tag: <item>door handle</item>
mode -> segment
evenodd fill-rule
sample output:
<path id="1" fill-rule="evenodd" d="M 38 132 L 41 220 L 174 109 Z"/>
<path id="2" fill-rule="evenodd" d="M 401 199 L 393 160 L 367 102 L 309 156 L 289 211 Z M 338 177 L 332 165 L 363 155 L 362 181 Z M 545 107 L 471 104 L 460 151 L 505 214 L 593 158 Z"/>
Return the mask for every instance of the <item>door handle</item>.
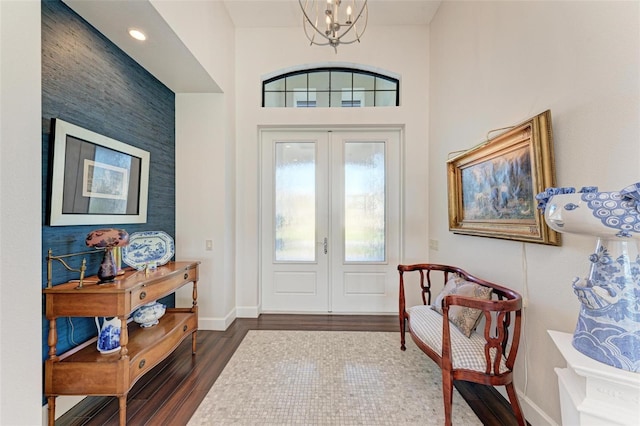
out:
<path id="1" fill-rule="evenodd" d="M 318 245 L 322 244 L 323 248 L 324 255 L 325 254 L 327 254 L 328 250 L 328 239 L 326 236 L 321 242 L 317 242 Z"/>

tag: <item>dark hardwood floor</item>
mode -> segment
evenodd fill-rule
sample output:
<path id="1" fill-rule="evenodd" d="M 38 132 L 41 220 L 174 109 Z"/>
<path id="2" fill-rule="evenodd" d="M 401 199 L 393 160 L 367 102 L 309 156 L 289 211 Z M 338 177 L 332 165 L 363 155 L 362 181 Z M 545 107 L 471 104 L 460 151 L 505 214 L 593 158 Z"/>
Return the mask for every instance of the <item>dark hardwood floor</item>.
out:
<path id="1" fill-rule="evenodd" d="M 256 319 L 238 319 L 225 331 L 197 331 L 197 355 L 191 356 L 191 339 L 187 339 L 164 361 L 140 379 L 128 394 L 127 411 L 127 425 L 183 425 L 187 423 L 249 330 L 299 330 L 378 331 L 397 332 L 399 327 L 397 316 L 348 316 L 326 315 L 262 315 Z M 456 387 L 482 422 L 486 425 L 517 425 L 509 404 L 495 389 L 465 382 L 456 382 Z M 118 425 L 118 403 L 116 397 L 88 397 L 58 419 L 56 425 Z"/>

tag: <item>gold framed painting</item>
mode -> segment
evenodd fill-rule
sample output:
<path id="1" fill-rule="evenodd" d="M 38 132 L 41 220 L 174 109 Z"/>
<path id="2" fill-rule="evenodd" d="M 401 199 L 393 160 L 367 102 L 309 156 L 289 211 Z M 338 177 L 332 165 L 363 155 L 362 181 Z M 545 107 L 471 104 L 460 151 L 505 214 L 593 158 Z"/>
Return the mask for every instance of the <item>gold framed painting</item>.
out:
<path id="1" fill-rule="evenodd" d="M 549 228 L 544 221 L 543 212 L 538 210 L 535 195 L 549 187 L 555 186 L 555 168 L 551 119 L 551 112 L 547 110 L 476 147 L 447 160 L 448 188 L 449 230 L 455 233 L 560 246 L 560 234 Z"/>

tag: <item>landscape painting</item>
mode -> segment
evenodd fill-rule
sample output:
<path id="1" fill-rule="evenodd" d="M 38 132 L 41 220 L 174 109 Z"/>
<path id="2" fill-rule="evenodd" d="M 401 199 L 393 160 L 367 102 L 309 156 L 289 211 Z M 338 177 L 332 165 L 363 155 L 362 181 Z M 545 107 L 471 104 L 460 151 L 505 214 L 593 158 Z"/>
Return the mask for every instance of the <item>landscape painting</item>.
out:
<path id="1" fill-rule="evenodd" d="M 449 228 L 453 233 L 556 245 L 560 245 L 560 235 L 546 225 L 542 212 L 537 209 L 535 195 L 549 187 L 555 186 L 555 175 L 550 111 L 546 111 L 467 151 L 447 161 L 449 221 Z"/>
<path id="2" fill-rule="evenodd" d="M 529 150 L 525 147 L 515 151 L 462 169 L 463 218 L 470 220 L 521 219 L 534 220 L 535 206 L 531 175 L 531 163 Z"/>

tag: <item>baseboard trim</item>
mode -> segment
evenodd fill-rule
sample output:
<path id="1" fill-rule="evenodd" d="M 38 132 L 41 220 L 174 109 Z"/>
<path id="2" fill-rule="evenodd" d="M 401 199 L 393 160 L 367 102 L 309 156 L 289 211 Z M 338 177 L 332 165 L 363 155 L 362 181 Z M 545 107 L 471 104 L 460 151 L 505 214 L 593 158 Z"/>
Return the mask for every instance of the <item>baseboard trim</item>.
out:
<path id="1" fill-rule="evenodd" d="M 258 318 L 260 314 L 260 310 L 258 306 L 245 306 L 241 307 L 236 307 L 236 314 L 238 318 Z"/>
<path id="2" fill-rule="evenodd" d="M 516 389 L 525 417 L 531 425 L 542 426 L 560 426 L 549 416 L 536 404 L 527 396 L 523 394 L 520 390 Z"/>
<path id="3" fill-rule="evenodd" d="M 221 331 L 225 331 L 233 322 L 237 316 L 235 308 L 228 314 L 224 318 L 212 317 L 205 317 L 199 316 L 198 321 L 198 328 L 202 330 Z"/>

